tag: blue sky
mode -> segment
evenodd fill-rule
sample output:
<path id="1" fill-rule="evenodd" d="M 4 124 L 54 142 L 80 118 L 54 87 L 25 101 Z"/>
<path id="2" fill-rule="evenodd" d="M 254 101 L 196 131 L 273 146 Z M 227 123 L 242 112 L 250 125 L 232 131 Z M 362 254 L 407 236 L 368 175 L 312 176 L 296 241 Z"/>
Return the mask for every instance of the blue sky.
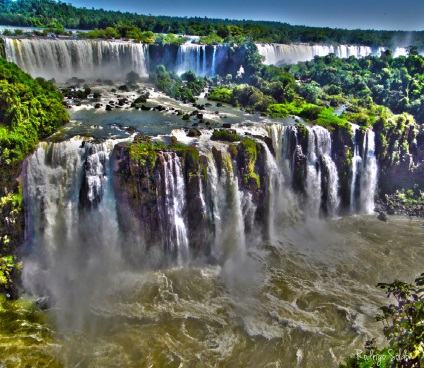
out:
<path id="1" fill-rule="evenodd" d="M 424 0 L 418 0 L 214 0 L 210 1 L 180 0 L 151 0 L 147 1 L 137 0 L 69 0 L 74 5 L 80 7 L 84 6 L 88 8 L 101 8 L 109 10 L 117 10 L 134 12 L 142 14 L 184 16 L 196 16 L 214 18 L 269 20 L 285 22 L 295 25 L 324 26 L 336 28 L 348 28 L 406 30 L 424 30 Z"/>

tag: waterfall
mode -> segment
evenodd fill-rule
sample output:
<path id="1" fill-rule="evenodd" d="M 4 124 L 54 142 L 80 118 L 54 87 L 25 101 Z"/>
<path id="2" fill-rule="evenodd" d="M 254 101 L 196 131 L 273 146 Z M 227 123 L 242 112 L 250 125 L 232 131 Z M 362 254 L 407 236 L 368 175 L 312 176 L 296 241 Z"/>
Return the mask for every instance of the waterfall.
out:
<path id="1" fill-rule="evenodd" d="M 335 53 L 339 58 L 346 58 L 350 56 L 363 57 L 372 54 L 373 52 L 371 48 L 366 46 L 356 46 L 342 45 L 338 46 L 324 45 L 292 44 L 257 44 L 257 47 L 260 54 L 265 57 L 264 64 L 267 65 L 277 65 L 294 64 L 301 62 L 312 60 L 316 56 L 325 56 L 331 53 Z"/>
<path id="2" fill-rule="evenodd" d="M 264 149 L 266 156 L 266 170 L 268 178 L 267 183 L 267 217 L 266 221 L 267 229 L 267 237 L 272 240 L 278 236 L 277 229 L 283 225 L 284 221 L 292 207 L 290 191 L 288 189 L 285 184 L 282 167 L 274 157 L 268 147 L 264 142 L 260 142 Z M 275 127 L 270 129 L 275 130 Z"/>
<path id="3" fill-rule="evenodd" d="M 377 182 L 377 163 L 375 155 L 375 134 L 372 130 L 368 129 L 365 134 L 363 150 L 363 174 L 361 177 L 360 201 L 361 209 L 366 213 L 372 213 L 374 209 L 374 198 Z"/>
<path id="4" fill-rule="evenodd" d="M 97 291 L 106 286 L 115 266 L 120 260 L 120 251 L 117 245 L 119 240 L 114 194 L 110 179 L 112 174 L 109 165 L 109 158 L 114 142 L 109 140 L 99 145 L 77 139 L 59 143 L 41 143 L 35 153 L 27 159 L 24 174 L 24 197 L 28 208 L 26 241 L 31 250 L 31 254 L 25 263 L 23 271 L 23 282 L 26 290 L 41 295 L 48 295 L 53 297 L 61 309 L 71 316 L 72 327 L 80 327 L 84 322 L 84 315 L 78 312 L 82 310 Z"/>
<path id="5" fill-rule="evenodd" d="M 207 63 L 206 54 L 206 48 L 204 45 L 202 48 L 203 63 L 202 61 L 202 76 L 206 76 L 207 74 L 206 67 Z"/>
<path id="6" fill-rule="evenodd" d="M 244 256 L 246 252 L 245 225 L 245 219 L 252 219 L 252 215 L 255 211 L 249 194 L 245 194 L 239 190 L 238 179 L 234 172 L 233 163 L 229 154 L 224 151 L 219 151 L 219 155 L 223 158 L 220 169 L 210 151 L 206 153 L 208 161 L 208 190 L 210 190 L 212 212 L 215 235 L 214 245 L 212 249 L 212 253 L 217 259 L 228 258 L 234 256 Z"/>
<path id="7" fill-rule="evenodd" d="M 216 56 L 217 46 L 213 46 L 212 64 L 211 71 L 211 76 L 215 76 L 216 74 Z"/>
<path id="8" fill-rule="evenodd" d="M 319 126 L 308 128 L 308 157 L 307 180 L 307 199 L 308 207 L 317 215 L 322 210 L 329 215 L 332 216 L 336 214 L 340 202 L 338 194 L 338 175 L 336 166 L 331 157 L 331 139 L 330 132 L 326 129 Z"/>
<path id="9" fill-rule="evenodd" d="M 357 199 L 359 196 L 359 188 L 357 187 L 358 177 L 361 173 L 362 169 L 362 157 L 360 156 L 359 147 L 357 140 L 357 132 L 360 126 L 352 124 L 353 134 L 353 138 L 354 152 L 351 163 L 351 172 L 350 195 L 350 213 L 357 213 Z"/>
<path id="10" fill-rule="evenodd" d="M 201 76 L 205 76 L 209 74 L 209 72 L 207 69 L 206 46 L 202 45 L 184 44 L 179 46 L 177 54 L 176 69 L 176 74 L 182 74 L 188 71 L 193 71 L 196 75 Z"/>
<path id="11" fill-rule="evenodd" d="M 147 66 L 148 62 L 148 46 L 138 43 L 119 41 L 79 40 L 20 39 L 4 38 L 6 56 L 7 60 L 15 63 L 22 69 L 34 77 L 42 77 L 46 79 L 54 78 L 62 82 L 74 77 L 92 80 L 99 79 L 107 79 L 124 80 L 128 72 L 133 71 L 144 77 L 148 76 Z"/>
<path id="12" fill-rule="evenodd" d="M 374 208 L 374 198 L 377 182 L 377 163 L 375 155 L 375 135 L 373 131 L 368 129 L 364 133 L 362 151 L 362 156 L 360 153 L 360 149 L 357 136 L 361 131 L 357 125 L 352 124 L 353 132 L 354 155 L 352 159 L 351 167 L 350 190 L 350 213 L 364 213 L 368 214 L 373 212 Z"/>
<path id="13" fill-rule="evenodd" d="M 188 260 L 189 256 L 189 248 L 187 230 L 184 217 L 185 201 L 185 181 L 182 173 L 181 162 L 178 156 L 174 153 L 163 152 L 162 156 L 163 160 L 163 178 L 161 178 L 164 186 L 164 200 L 160 201 L 163 205 L 159 212 L 161 216 L 161 222 L 163 234 L 163 241 L 165 250 L 177 255 L 177 259 L 180 264 L 184 261 Z"/>
<path id="14" fill-rule="evenodd" d="M 318 158 L 317 140 L 316 131 L 309 129 L 308 132 L 308 151 L 307 156 L 308 160 L 307 173 L 306 187 L 307 199 L 307 207 L 310 212 L 316 216 L 319 214 L 321 205 L 321 182 L 320 167 L 319 163 Z"/>

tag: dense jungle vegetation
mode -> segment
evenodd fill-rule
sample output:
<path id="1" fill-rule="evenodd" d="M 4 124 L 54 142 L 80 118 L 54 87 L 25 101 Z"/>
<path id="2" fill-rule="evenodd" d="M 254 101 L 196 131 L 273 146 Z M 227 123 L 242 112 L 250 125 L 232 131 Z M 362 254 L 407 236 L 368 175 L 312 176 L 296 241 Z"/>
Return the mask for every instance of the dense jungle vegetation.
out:
<path id="1" fill-rule="evenodd" d="M 381 31 L 371 30 L 351 30 L 298 26 L 278 22 L 203 18 L 199 17 L 180 17 L 141 15 L 134 13 L 97 9 L 77 8 L 68 3 L 51 0 L 44 1 L 38 0 L 0 0 L 0 24 L 16 26 L 29 26 L 91 30 L 97 29 L 106 30 L 109 26 L 109 35 L 132 38 L 135 34 L 144 32 L 186 34 L 203 36 L 203 42 L 207 43 L 228 42 L 250 39 L 256 42 L 269 42 L 282 43 L 299 42 L 343 44 L 354 44 L 372 46 L 389 46 L 395 42 L 401 42 L 412 37 L 416 45 L 424 45 L 424 32 Z"/>
<path id="2" fill-rule="evenodd" d="M 40 78 L 34 79 L 22 71 L 14 64 L 0 57 L 0 235 L 0 291 L 12 292 L 13 286 L 10 276 L 18 271 L 19 267 L 14 254 L 16 247 L 22 243 L 24 227 L 22 200 L 22 191 L 16 179 L 20 173 L 25 157 L 34 151 L 39 140 L 50 135 L 58 129 L 69 117 L 62 103 L 63 96 L 52 83 Z"/>

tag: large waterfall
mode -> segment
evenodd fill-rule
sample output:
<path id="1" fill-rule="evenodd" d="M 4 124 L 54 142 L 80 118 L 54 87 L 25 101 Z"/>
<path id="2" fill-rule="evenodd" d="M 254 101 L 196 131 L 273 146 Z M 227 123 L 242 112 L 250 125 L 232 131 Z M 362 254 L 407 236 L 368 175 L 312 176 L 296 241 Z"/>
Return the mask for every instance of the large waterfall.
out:
<path id="1" fill-rule="evenodd" d="M 73 77 L 93 80 L 98 79 L 105 79 L 124 80 L 128 72 L 133 71 L 144 77 L 148 75 L 148 46 L 138 43 L 119 41 L 77 40 L 24 39 L 18 39 L 4 38 L 7 60 L 16 63 L 19 67 L 33 76 L 48 79 L 54 78 L 62 82 Z"/>
<path id="2" fill-rule="evenodd" d="M 155 65 L 150 65 L 150 46 L 132 42 L 108 40 L 75 40 L 53 39 L 19 38 L 12 38 L 4 37 L 6 58 L 33 76 L 48 79 L 55 78 L 59 83 L 75 77 L 91 80 L 102 79 L 125 80 L 127 72 L 134 71 L 144 78 L 149 74 L 149 69 L 154 69 Z M 198 76 L 214 76 L 218 73 L 224 75 L 231 63 L 231 58 L 228 46 L 209 46 L 186 43 L 173 50 L 165 46 L 156 52 L 153 63 L 165 63 L 169 69 L 181 74 L 191 70 Z M 303 61 L 311 60 L 316 56 L 323 56 L 333 53 L 342 58 L 346 58 L 350 56 L 363 57 L 372 54 L 380 54 L 385 48 L 373 50 L 369 47 L 341 45 L 337 46 L 327 45 L 286 44 L 257 44 L 258 51 L 264 58 L 264 64 L 268 65 L 272 64 L 276 65 L 291 64 Z M 398 47 L 393 52 L 393 56 L 406 55 L 406 48 Z"/>

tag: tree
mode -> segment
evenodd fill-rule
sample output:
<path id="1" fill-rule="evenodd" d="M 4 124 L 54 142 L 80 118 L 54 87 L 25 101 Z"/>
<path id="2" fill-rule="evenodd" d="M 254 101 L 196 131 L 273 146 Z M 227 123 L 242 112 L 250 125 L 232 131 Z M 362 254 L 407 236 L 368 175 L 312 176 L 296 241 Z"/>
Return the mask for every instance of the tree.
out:
<path id="1" fill-rule="evenodd" d="M 342 368 L 367 368 L 383 366 L 383 361 L 386 367 L 419 368 L 424 362 L 424 272 L 419 277 L 415 279 L 415 285 L 406 283 L 397 279 L 391 283 L 380 283 L 376 286 L 386 291 L 387 298 L 394 297 L 395 302 L 380 308 L 382 314 L 377 316 L 375 320 L 383 322 L 383 332 L 386 338 L 389 342 L 389 346 L 379 350 L 375 345 L 375 340 L 368 341 L 365 347 L 365 353 L 361 353 L 347 358 L 347 364 L 339 366 Z"/>

